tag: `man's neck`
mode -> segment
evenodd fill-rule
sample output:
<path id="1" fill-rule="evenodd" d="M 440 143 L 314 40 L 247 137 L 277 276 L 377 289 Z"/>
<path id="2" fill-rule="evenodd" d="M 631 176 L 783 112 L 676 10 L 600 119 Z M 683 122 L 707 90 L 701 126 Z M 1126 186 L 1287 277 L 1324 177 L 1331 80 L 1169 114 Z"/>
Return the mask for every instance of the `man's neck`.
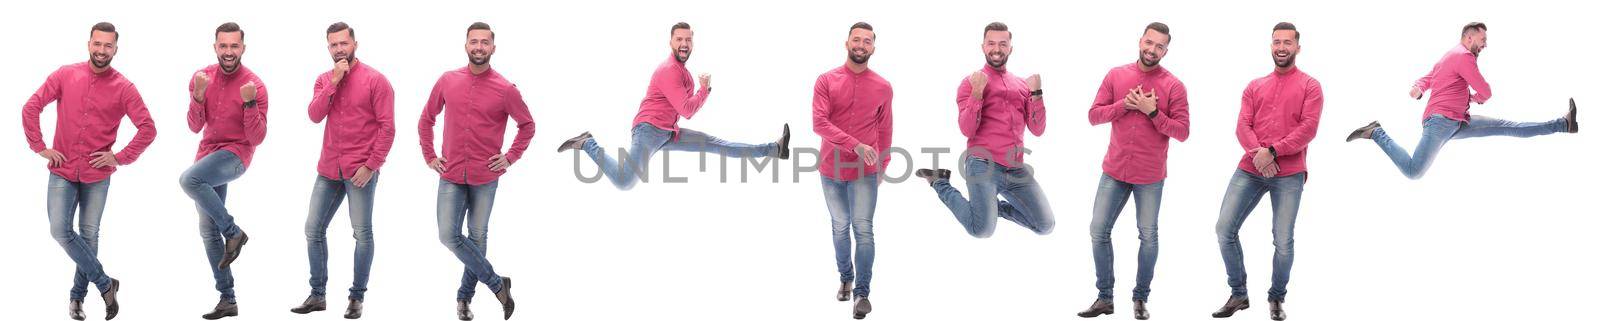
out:
<path id="1" fill-rule="evenodd" d="M 869 66 L 865 63 L 858 64 L 853 61 L 847 61 L 846 67 L 853 73 L 859 74 L 867 70 Z"/>
<path id="2" fill-rule="evenodd" d="M 470 72 L 474 75 L 478 75 L 483 73 L 490 69 L 490 65 L 487 63 L 481 65 L 477 64 L 469 64 L 469 68 Z"/>

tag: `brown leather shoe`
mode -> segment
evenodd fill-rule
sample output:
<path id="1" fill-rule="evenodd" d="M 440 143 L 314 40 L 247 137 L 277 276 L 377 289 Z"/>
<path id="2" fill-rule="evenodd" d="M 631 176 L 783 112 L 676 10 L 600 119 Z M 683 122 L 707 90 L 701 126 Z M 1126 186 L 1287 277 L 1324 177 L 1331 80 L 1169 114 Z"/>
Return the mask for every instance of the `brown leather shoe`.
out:
<path id="1" fill-rule="evenodd" d="M 872 311 L 872 305 L 867 297 L 861 296 L 863 297 L 857 297 L 853 307 L 853 318 L 858 320 L 863 319 L 867 316 L 866 315 Z"/>
<path id="2" fill-rule="evenodd" d="M 347 308 L 347 310 L 344 316 L 345 319 L 358 319 L 362 317 L 363 304 L 363 300 L 350 299 Z"/>
<path id="3" fill-rule="evenodd" d="M 231 263 L 237 259 L 242 251 L 242 247 L 246 244 L 249 238 L 242 230 L 239 235 L 233 238 L 227 239 L 224 248 L 224 258 L 219 262 L 218 267 L 220 269 L 228 269 L 231 265 Z"/>
<path id="4" fill-rule="evenodd" d="M 558 153 L 564 152 L 568 150 L 581 148 L 584 143 L 592 139 L 592 135 L 588 132 L 585 132 L 564 142 L 562 145 L 558 146 Z"/>
<path id="5" fill-rule="evenodd" d="M 852 293 L 852 288 L 850 282 L 842 282 L 836 294 L 836 299 L 839 301 L 849 301 Z"/>
<path id="6" fill-rule="evenodd" d="M 326 310 L 326 303 L 324 297 L 320 296 L 312 295 L 306 298 L 301 305 L 290 309 L 291 313 L 302 314 L 307 314 L 311 312 Z"/>
<path id="7" fill-rule="evenodd" d="M 120 289 L 120 281 L 112 277 L 110 288 L 105 290 L 101 294 L 106 306 L 106 311 L 105 320 L 111 320 L 116 317 L 120 310 L 120 305 L 117 298 L 117 295 Z"/>
<path id="8" fill-rule="evenodd" d="M 1271 320 L 1278 321 L 1282 321 L 1286 319 L 1286 315 L 1282 307 L 1282 301 L 1269 301 L 1270 309 L 1270 314 Z"/>
<path id="9" fill-rule="evenodd" d="M 501 290 L 495 293 L 495 297 L 502 305 L 504 313 L 504 319 L 508 320 L 513 313 L 515 307 L 515 303 L 511 296 L 512 280 L 508 277 L 502 277 L 502 283 Z"/>
<path id="10" fill-rule="evenodd" d="M 1367 125 L 1357 129 L 1347 136 L 1346 143 L 1357 139 L 1370 139 L 1374 130 L 1382 127 L 1376 120 Z"/>
<path id="11" fill-rule="evenodd" d="M 1145 301 L 1134 300 L 1134 318 L 1137 320 L 1149 320 L 1149 314 L 1145 306 Z"/>
<path id="12" fill-rule="evenodd" d="M 69 301 L 69 317 L 73 320 L 82 321 L 86 319 L 86 317 L 82 307 L 84 301 L 75 299 Z"/>
<path id="13" fill-rule="evenodd" d="M 1097 317 L 1101 315 L 1109 315 L 1114 313 L 1114 306 L 1112 301 L 1105 299 L 1096 299 L 1087 310 L 1077 313 L 1077 316 L 1084 318 L 1090 318 Z"/>
<path id="14" fill-rule="evenodd" d="M 1225 318 L 1230 317 L 1238 311 L 1247 309 L 1249 306 L 1249 302 L 1247 297 L 1239 296 L 1231 296 L 1225 304 L 1218 310 L 1211 315 L 1215 318 Z"/>
<path id="15" fill-rule="evenodd" d="M 470 302 L 466 300 L 458 300 L 457 312 L 458 320 L 463 321 L 470 321 L 474 319 L 474 316 L 470 309 Z"/>
<path id="16" fill-rule="evenodd" d="M 229 302 L 225 299 L 219 301 L 212 311 L 203 315 L 202 318 L 208 320 L 216 320 L 225 317 L 233 317 L 238 315 L 238 308 L 237 303 Z"/>

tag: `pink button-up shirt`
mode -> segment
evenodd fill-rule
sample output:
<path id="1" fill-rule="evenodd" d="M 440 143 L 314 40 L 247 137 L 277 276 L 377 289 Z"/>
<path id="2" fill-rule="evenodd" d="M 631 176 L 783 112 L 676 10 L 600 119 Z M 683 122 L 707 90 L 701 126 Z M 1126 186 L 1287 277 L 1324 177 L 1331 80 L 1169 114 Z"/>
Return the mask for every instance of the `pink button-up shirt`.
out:
<path id="1" fill-rule="evenodd" d="M 1423 115 L 1423 120 L 1436 113 L 1450 119 L 1465 122 L 1469 120 L 1469 103 L 1473 102 L 1481 104 L 1487 101 L 1491 96 L 1490 87 L 1480 72 L 1477 65 L 1477 56 L 1473 55 L 1465 46 L 1458 45 L 1445 54 L 1429 73 L 1416 81 L 1415 86 L 1424 90 L 1433 91 Z"/>
<path id="2" fill-rule="evenodd" d="M 669 57 L 666 61 L 662 62 L 653 73 L 650 83 L 633 124 L 648 123 L 660 129 L 676 132 L 678 118 L 690 119 L 700 109 L 709 93 L 709 87 L 702 87 L 696 92 L 694 81 L 686 67 L 674 57 Z"/>
<path id="3" fill-rule="evenodd" d="M 813 129 L 822 139 L 819 170 L 823 176 L 842 181 L 854 180 L 866 174 L 878 173 L 887 165 L 890 155 L 887 151 L 892 142 L 893 121 L 892 108 L 893 91 L 888 81 L 869 69 L 856 74 L 846 66 L 841 66 L 819 76 L 815 83 L 813 103 Z M 878 152 L 879 159 L 875 166 L 866 166 L 854 150 L 860 144 L 866 144 Z"/>
<path id="4" fill-rule="evenodd" d="M 1262 175 L 1253 165 L 1253 155 L 1249 151 L 1256 148 L 1274 148 L 1277 155 L 1276 162 L 1279 168 L 1278 177 L 1307 172 L 1306 155 L 1309 144 L 1315 136 L 1323 106 L 1323 95 L 1320 82 L 1296 68 L 1282 73 L 1277 71 L 1252 81 L 1244 91 L 1236 133 L 1245 153 L 1238 168 L 1257 175 Z"/>
<path id="5" fill-rule="evenodd" d="M 227 150 L 239 157 L 245 167 L 250 167 L 255 147 L 263 141 L 267 130 L 268 96 L 266 86 L 250 69 L 241 65 L 232 75 L 223 73 L 220 67 L 214 64 L 199 70 L 209 77 L 203 104 L 191 98 L 187 115 L 189 129 L 194 132 L 203 132 L 195 159 L 196 161 L 219 150 Z M 253 81 L 257 87 L 255 107 L 243 108 L 244 101 L 240 94 L 240 87 Z M 189 88 L 193 87 L 192 76 Z"/>
<path id="6" fill-rule="evenodd" d="M 340 180 L 353 177 L 359 168 L 364 166 L 373 171 L 378 171 L 384 163 L 394 138 L 393 110 L 394 100 L 392 87 L 383 75 L 358 60 L 354 62 L 337 86 L 332 86 L 331 71 L 322 73 L 314 83 L 314 94 L 308 109 L 310 118 L 316 124 L 326 119 L 322 151 L 318 165 L 318 173 L 325 178 Z"/>
<path id="7" fill-rule="evenodd" d="M 1042 98 L 1032 99 L 1032 93 L 1023 79 L 985 64 L 981 71 L 987 76 L 987 84 L 981 97 L 971 97 L 971 83 L 965 77 L 958 87 L 956 98 L 958 109 L 958 122 L 962 134 L 968 138 L 968 149 L 983 148 L 969 152 L 974 156 L 983 157 L 1007 167 L 1019 167 L 1023 160 L 1023 129 L 1028 129 L 1035 137 L 1043 134 L 1046 122 L 1045 106 Z"/>
<path id="8" fill-rule="evenodd" d="M 1102 165 L 1103 171 L 1113 179 L 1132 184 L 1151 184 L 1165 179 L 1169 138 L 1184 142 L 1189 136 L 1189 115 L 1186 89 L 1182 82 L 1160 65 L 1148 72 L 1141 70 L 1138 62 L 1112 68 L 1105 76 L 1088 114 L 1090 125 L 1113 123 L 1109 146 Z M 1123 99 L 1131 90 L 1141 86 L 1146 91 L 1154 91 L 1157 98 L 1155 116 L 1151 117 L 1141 112 L 1124 108 Z"/>
<path id="9" fill-rule="evenodd" d="M 36 153 L 51 148 L 64 155 L 65 163 L 49 169 L 51 173 L 73 182 L 90 183 L 102 181 L 116 171 L 116 165 L 98 168 L 90 167 L 91 153 L 112 151 L 122 118 L 127 117 L 137 128 L 137 133 L 114 157 L 120 165 L 132 164 L 153 141 L 156 135 L 156 128 L 136 87 L 112 67 L 96 75 L 88 61 L 64 66 L 53 72 L 25 104 L 22 113 L 24 133 L 30 148 Z M 43 142 L 39 117 L 45 105 L 55 102 L 57 114 L 54 139 L 49 148 Z"/>
<path id="10" fill-rule="evenodd" d="M 491 171 L 489 158 L 500 153 L 508 118 L 516 120 L 518 130 L 511 147 L 504 154 L 509 162 L 515 163 L 528 147 L 535 132 L 535 122 L 517 87 L 492 69 L 474 75 L 468 66 L 444 73 L 437 81 L 423 109 L 418 125 L 418 131 L 424 160 L 429 163 L 436 158 L 434 143 L 434 127 L 437 115 L 444 111 L 443 152 L 446 162 L 441 178 L 455 184 L 480 185 L 496 180 L 504 171 Z"/>

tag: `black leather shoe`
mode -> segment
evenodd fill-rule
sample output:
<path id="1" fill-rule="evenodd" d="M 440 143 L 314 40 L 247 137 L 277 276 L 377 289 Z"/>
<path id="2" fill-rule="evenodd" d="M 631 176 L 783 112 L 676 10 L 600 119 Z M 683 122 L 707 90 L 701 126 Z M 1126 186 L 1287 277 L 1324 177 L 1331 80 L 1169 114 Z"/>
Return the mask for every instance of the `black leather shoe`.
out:
<path id="1" fill-rule="evenodd" d="M 1217 311 L 1211 315 L 1215 318 L 1225 318 L 1230 317 L 1238 311 L 1247 309 L 1249 306 L 1249 302 L 1247 297 L 1237 296 L 1231 296 L 1225 304 Z"/>
<path id="2" fill-rule="evenodd" d="M 942 169 L 919 169 L 914 173 L 918 177 L 926 179 L 931 186 L 937 179 L 943 179 L 948 180 L 952 174 L 950 170 Z"/>
<path id="3" fill-rule="evenodd" d="M 789 159 L 790 155 L 789 143 L 790 137 L 790 132 L 788 124 L 784 124 L 783 131 L 781 138 L 778 142 L 779 153 L 778 158 L 783 160 Z"/>
<path id="4" fill-rule="evenodd" d="M 363 300 L 350 299 L 347 308 L 346 312 L 343 317 L 346 319 L 357 319 L 361 318 L 362 314 L 363 306 Z"/>
<path id="5" fill-rule="evenodd" d="M 558 153 L 567 151 L 568 150 L 581 148 L 585 142 L 592 139 L 592 135 L 588 132 L 585 132 L 564 142 L 562 145 L 558 146 Z"/>
<path id="6" fill-rule="evenodd" d="M 864 297 L 857 297 L 853 307 L 853 318 L 858 320 L 863 319 L 867 316 L 866 315 L 872 311 L 872 306 L 868 298 L 863 296 Z"/>
<path id="7" fill-rule="evenodd" d="M 106 311 L 105 320 L 111 320 L 116 317 L 120 310 L 120 305 L 117 299 L 117 294 L 120 289 L 120 281 L 112 277 L 110 288 L 102 291 L 102 297 L 106 306 Z"/>
<path id="8" fill-rule="evenodd" d="M 496 298 L 502 305 L 504 313 L 504 319 L 509 320 L 509 318 L 513 313 L 515 305 L 514 301 L 511 296 L 512 283 L 510 277 L 502 277 L 502 289 L 494 294 Z"/>
<path id="9" fill-rule="evenodd" d="M 470 309 L 470 302 L 466 300 L 458 300 L 457 312 L 458 320 L 463 321 L 470 321 L 474 319 L 474 316 Z"/>
<path id="10" fill-rule="evenodd" d="M 229 302 L 226 300 L 220 300 L 212 311 L 201 316 L 203 319 L 210 320 L 216 320 L 225 317 L 233 317 L 238 315 L 238 308 L 236 303 Z"/>
<path id="11" fill-rule="evenodd" d="M 836 299 L 839 301 L 849 301 L 852 293 L 852 288 L 850 282 L 842 282 L 836 294 Z"/>
<path id="12" fill-rule="evenodd" d="M 312 295 L 307 297 L 303 303 L 295 308 L 291 308 L 290 311 L 297 314 L 307 314 L 311 312 L 326 310 L 326 303 L 324 297 L 315 295 Z"/>
<path id="13" fill-rule="evenodd" d="M 1569 112 L 1565 117 L 1567 121 L 1568 127 L 1568 133 L 1577 133 L 1579 128 L 1576 118 L 1577 110 L 1576 112 L 1575 100 L 1569 97 Z"/>
<path id="14" fill-rule="evenodd" d="M 1270 314 L 1271 320 L 1278 321 L 1282 321 L 1286 319 L 1286 315 L 1282 307 L 1282 301 L 1269 301 L 1270 309 Z"/>
<path id="15" fill-rule="evenodd" d="M 1381 127 L 1381 126 L 1376 120 L 1367 125 L 1357 129 L 1347 136 L 1346 142 L 1349 142 L 1358 139 L 1370 139 L 1372 134 L 1374 130 Z"/>
<path id="16" fill-rule="evenodd" d="M 82 321 L 86 319 L 85 313 L 82 308 L 83 301 L 74 299 L 69 301 L 69 317 L 73 320 Z"/>
<path id="17" fill-rule="evenodd" d="M 1145 306 L 1145 301 L 1134 300 L 1134 318 L 1137 320 L 1149 320 L 1149 314 Z"/>
<path id="18" fill-rule="evenodd" d="M 242 230 L 239 235 L 226 241 L 225 247 L 224 258 L 219 262 L 218 267 L 220 269 L 228 269 L 232 262 L 236 260 L 239 256 L 243 246 L 246 244 L 249 238 Z"/>
<path id="19" fill-rule="evenodd" d="M 1077 316 L 1084 318 L 1090 318 L 1097 317 L 1101 315 L 1109 315 L 1114 313 L 1114 305 L 1110 300 L 1102 299 L 1096 299 L 1087 310 L 1077 313 Z"/>

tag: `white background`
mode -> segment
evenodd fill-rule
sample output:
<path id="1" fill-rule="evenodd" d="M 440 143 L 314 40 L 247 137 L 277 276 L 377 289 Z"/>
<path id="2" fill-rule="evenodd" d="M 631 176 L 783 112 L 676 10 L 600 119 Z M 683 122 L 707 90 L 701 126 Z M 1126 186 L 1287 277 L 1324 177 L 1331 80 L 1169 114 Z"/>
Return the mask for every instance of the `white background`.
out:
<path id="1" fill-rule="evenodd" d="M 590 130 L 605 147 L 622 147 L 652 69 L 667 57 L 668 26 L 680 20 L 694 24 L 697 44 L 689 70 L 713 73 L 716 91 L 697 118 L 680 124 L 736 141 L 759 142 L 774 138 L 783 122 L 794 126 L 796 147 L 817 147 L 820 140 L 809 129 L 812 84 L 819 73 L 843 64 L 845 32 L 853 21 L 870 21 L 880 34 L 872 67 L 893 83 L 897 93 L 896 144 L 909 149 L 965 146 L 955 124 L 954 90 L 963 76 L 981 67 L 980 31 L 989 21 L 1006 21 L 1015 33 L 1012 72 L 1043 74 L 1051 120 L 1046 136 L 1026 138 L 1032 163 L 1060 222 L 1053 235 L 1039 237 L 1004 221 L 992 239 L 972 240 L 920 180 L 882 186 L 876 219 L 877 255 L 873 320 L 1065 320 L 1096 297 L 1086 226 L 1109 130 L 1088 126 L 1084 115 L 1107 68 L 1135 61 L 1139 34 L 1150 20 L 1172 25 L 1171 52 L 1162 63 L 1189 86 L 1193 130 L 1189 142 L 1172 144 L 1161 226 L 1162 251 L 1149 307 L 1157 320 L 1204 320 L 1229 295 L 1213 229 L 1224 187 L 1241 155 L 1233 133 L 1240 93 L 1247 81 L 1270 72 L 1269 31 L 1278 21 L 1294 21 L 1304 34 L 1300 67 L 1321 81 L 1327 99 L 1318 139 L 1310 147 L 1311 172 L 1298 222 L 1295 268 L 1286 309 L 1295 320 L 1404 319 L 1543 319 L 1593 316 L 1595 277 L 1595 134 L 1475 139 L 1450 143 L 1423 180 L 1406 180 L 1371 142 L 1342 142 L 1349 130 L 1377 119 L 1408 149 L 1417 141 L 1424 103 L 1405 96 L 1410 84 L 1453 46 L 1464 23 L 1484 20 L 1492 29 L 1480 64 L 1495 97 L 1472 112 L 1516 120 L 1543 121 L 1562 115 L 1569 95 L 1593 107 L 1592 18 L 1582 2 L 1258 2 L 1227 4 L 1155 1 L 1072 4 L 1040 1 L 879 2 L 821 1 L 766 3 L 694 1 L 397 3 L 374 1 L 179 2 L 152 4 L 25 0 L 7 4 L 0 17 L 6 48 L 0 61 L 0 100 L 19 108 L 53 69 L 87 59 L 84 43 L 93 22 L 114 21 L 123 35 L 113 66 L 138 85 L 161 132 L 140 160 L 115 174 L 102 227 L 100 259 L 123 284 L 121 320 L 187 320 L 207 311 L 217 299 L 197 231 L 197 213 L 174 181 L 191 162 L 200 135 L 185 131 L 186 84 L 193 71 L 214 62 L 212 30 L 221 22 L 238 21 L 247 33 L 244 60 L 271 88 L 270 132 L 247 174 L 230 186 L 230 209 L 254 241 L 234 267 L 242 320 L 337 319 L 350 279 L 351 231 L 342 210 L 330 229 L 330 311 L 303 317 L 286 312 L 308 293 L 303 227 L 322 130 L 304 112 L 315 76 L 331 67 L 322 32 L 331 21 L 346 21 L 356 28 L 361 60 L 387 75 L 396 91 L 396 140 L 381 180 L 374 217 L 377 248 L 365 318 L 451 320 L 462 265 L 437 241 L 434 212 L 437 177 L 421 160 L 414 126 L 428 91 L 441 72 L 464 66 L 464 30 L 473 20 L 491 23 L 499 35 L 494 67 L 520 86 L 539 124 L 527 155 L 503 177 L 492 223 L 490 258 L 500 274 L 515 277 L 522 320 L 704 319 L 709 320 L 846 320 L 850 306 L 832 300 L 836 282 L 828 219 L 815 172 L 791 181 L 792 163 L 784 164 L 780 182 L 719 183 L 714 159 L 709 172 L 699 173 L 693 154 L 678 153 L 673 176 L 689 177 L 688 184 L 642 184 L 628 193 L 573 178 L 573 155 L 551 152 L 568 137 Z M 16 120 L 0 123 L 8 214 L 0 228 L 5 260 L 0 299 L 7 320 L 63 320 L 73 266 L 46 230 L 44 161 L 29 153 Z M 1255 307 L 1234 318 L 1264 320 L 1270 268 L 1270 212 L 1264 203 L 1241 230 Z M 1130 214 L 1115 229 L 1118 313 L 1104 318 L 1128 319 L 1137 240 Z M 482 287 L 474 309 L 482 320 L 498 319 L 498 303 Z M 89 299 L 90 318 L 102 318 L 99 299 Z M 46 136 L 53 132 L 54 106 L 45 111 Z M 892 169 L 898 173 L 909 161 L 895 158 Z M 945 154 L 940 165 L 954 166 L 956 156 Z M 908 160 L 927 167 L 930 155 Z M 122 143 L 134 130 L 124 124 Z"/>

